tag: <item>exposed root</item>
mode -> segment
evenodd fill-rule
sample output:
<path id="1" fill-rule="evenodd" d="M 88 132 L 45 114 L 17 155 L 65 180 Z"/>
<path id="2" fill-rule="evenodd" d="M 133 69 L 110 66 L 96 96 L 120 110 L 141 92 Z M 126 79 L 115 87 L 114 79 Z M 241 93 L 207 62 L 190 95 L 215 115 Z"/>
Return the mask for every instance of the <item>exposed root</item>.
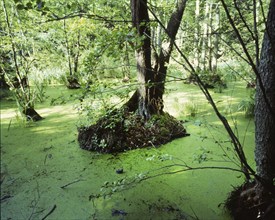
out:
<path id="1" fill-rule="evenodd" d="M 256 220 L 262 219 L 263 220 L 275 220 L 275 199 L 270 192 L 266 191 L 255 182 L 246 182 L 241 186 L 235 189 L 229 196 L 226 202 L 225 207 L 229 210 L 232 217 L 236 220 L 241 220 L 245 219 Z"/>
<path id="2" fill-rule="evenodd" d="M 27 120 L 38 121 L 45 119 L 39 115 L 32 107 L 30 107 L 28 108 L 22 112 L 24 113 L 22 114 L 25 114 L 27 118 Z"/>
<path id="3" fill-rule="evenodd" d="M 72 77 L 68 77 L 67 80 L 68 81 L 67 88 L 70 89 L 77 89 L 81 88 L 81 85 L 79 83 L 77 78 Z"/>

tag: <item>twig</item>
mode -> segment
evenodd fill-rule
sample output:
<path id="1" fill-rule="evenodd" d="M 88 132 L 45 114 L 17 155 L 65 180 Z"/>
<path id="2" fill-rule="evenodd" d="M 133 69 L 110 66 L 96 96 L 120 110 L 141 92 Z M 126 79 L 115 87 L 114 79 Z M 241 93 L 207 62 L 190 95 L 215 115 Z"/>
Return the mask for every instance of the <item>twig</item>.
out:
<path id="1" fill-rule="evenodd" d="M 40 199 L 40 194 L 38 181 L 36 181 L 36 183 L 37 187 L 36 185 L 37 197 L 39 198 L 35 199 L 37 198 L 34 198 L 31 203 L 32 211 L 32 212 L 29 218 L 27 219 L 30 220 L 31 220 L 33 215 L 36 213 L 34 212 L 37 207 L 38 204 Z"/>
<path id="2" fill-rule="evenodd" d="M 50 212 L 45 215 L 42 219 L 43 220 L 45 220 L 49 215 L 53 213 L 57 206 L 55 204 L 52 209 L 51 208 Z"/>
<path id="3" fill-rule="evenodd" d="M 247 29 L 251 36 L 253 40 L 256 40 L 256 37 L 247 23 L 243 15 L 242 14 L 241 10 L 236 1 L 237 0 L 234 0 L 234 4 L 235 8 L 237 11 L 240 18 L 243 23 L 245 28 Z"/>
<path id="4" fill-rule="evenodd" d="M 254 176 L 257 177 L 256 172 L 251 168 L 246 159 L 245 155 L 243 151 L 242 146 L 237 137 L 233 131 L 226 118 L 221 114 L 216 105 L 212 97 L 204 83 L 202 81 L 198 74 L 197 74 L 195 69 L 189 60 L 179 47 L 175 41 L 173 41 L 173 44 L 176 49 L 187 64 L 190 69 L 191 70 L 189 70 L 192 76 L 194 76 L 199 87 L 212 107 L 214 111 L 220 120 L 223 124 L 223 125 L 231 139 L 235 150 L 238 156 L 243 169 L 247 179 L 251 178 L 248 176 L 249 172 Z M 243 44 L 242 44 L 245 54 L 247 54 L 247 57 L 256 75 L 258 74 L 257 69 L 253 62 L 253 61 L 244 44 Z M 155 19 L 157 21 L 167 34 L 169 37 L 169 34 L 163 23 L 159 20 L 154 12 L 149 8 L 148 8 L 151 13 Z M 261 82 L 260 77 L 259 79 L 260 85 L 265 96 L 265 94 L 266 94 L 262 83 Z M 239 32 L 238 31 L 235 26 L 234 25 L 234 30 L 236 29 L 236 33 L 240 39 L 241 41 L 242 39 Z M 231 24 L 233 21 L 232 19 L 229 15 L 228 18 Z M 224 0 L 222 0 L 223 5 L 225 5 Z M 271 113 L 273 113 L 272 109 L 271 108 Z M 268 100 L 266 103 L 269 104 Z M 239 42 L 243 43 L 243 41 Z"/>
<path id="5" fill-rule="evenodd" d="M 258 80 L 260 90 L 262 91 L 263 97 L 268 109 L 273 117 L 274 115 L 275 117 L 275 113 L 272 108 L 268 98 L 267 95 L 266 89 L 264 86 L 263 79 L 262 81 L 261 75 L 258 69 L 258 67 L 254 62 L 251 55 L 250 54 L 246 45 L 244 42 L 243 38 L 240 33 L 235 24 L 232 17 L 231 16 L 228 8 L 227 5 L 224 0 L 221 0 L 221 1 L 229 22 L 235 33 L 243 49 L 243 51 L 247 58 L 253 71 L 255 74 Z M 268 30 L 266 27 L 266 32 L 268 32 Z"/>
<path id="6" fill-rule="evenodd" d="M 71 185 L 78 182 L 83 181 L 80 179 L 76 179 L 78 180 L 75 180 L 71 182 L 60 187 L 61 188 L 63 189 L 70 185 Z"/>
<path id="7" fill-rule="evenodd" d="M 78 12 L 74 12 L 69 14 L 62 17 L 57 16 L 56 14 L 52 14 L 53 19 L 49 19 L 42 22 L 37 22 L 38 24 L 50 22 L 63 20 L 78 17 L 84 17 L 88 19 L 96 20 L 105 22 L 114 23 L 130 23 L 133 21 L 127 20 L 117 20 L 112 18 L 106 17 L 101 16 L 87 13 L 85 12 L 80 11 Z"/>
<path id="8" fill-rule="evenodd" d="M 242 170 L 228 167 L 212 166 L 196 167 L 192 167 L 188 166 L 183 160 L 183 164 L 172 164 L 155 169 L 150 170 L 144 173 L 144 175 L 140 177 L 136 177 L 131 180 L 132 179 L 129 179 L 130 181 L 126 183 L 123 183 L 123 188 L 117 189 L 120 191 L 118 192 L 124 191 L 144 181 L 145 181 L 158 177 L 166 175 L 173 175 L 175 174 L 189 171 L 200 170 L 210 169 L 210 170 L 214 169 L 219 170 L 227 170 L 241 173 L 245 172 Z M 94 199 L 100 198 L 101 197 L 105 198 L 107 196 L 111 196 L 115 191 L 112 190 L 108 192 L 104 192 L 103 194 L 91 195 L 89 197 L 89 201 L 91 201 L 91 199 L 94 205 Z M 174 171 L 161 172 L 162 170 L 171 168 L 175 168 L 176 167 L 182 167 L 180 170 L 180 168 Z M 113 188 L 113 184 L 108 184 L 110 185 L 105 185 L 105 188 Z M 160 173 L 153 174 L 155 173 L 153 172 L 157 172 L 160 171 Z"/>
<path id="9" fill-rule="evenodd" d="M 194 218 L 194 219 L 199 220 L 199 219 L 192 207 L 191 205 L 190 207 L 195 217 Z"/>
<path id="10" fill-rule="evenodd" d="M 12 118 L 9 123 L 8 130 L 9 132 L 11 124 L 12 120 Z"/>
<path id="11" fill-rule="evenodd" d="M 5 195 L 0 198 L 0 202 L 6 201 L 4 200 L 14 197 L 11 195 Z"/>
<path id="12" fill-rule="evenodd" d="M 46 163 L 46 161 L 48 157 L 48 154 L 46 154 L 44 160 L 44 166 Z"/>

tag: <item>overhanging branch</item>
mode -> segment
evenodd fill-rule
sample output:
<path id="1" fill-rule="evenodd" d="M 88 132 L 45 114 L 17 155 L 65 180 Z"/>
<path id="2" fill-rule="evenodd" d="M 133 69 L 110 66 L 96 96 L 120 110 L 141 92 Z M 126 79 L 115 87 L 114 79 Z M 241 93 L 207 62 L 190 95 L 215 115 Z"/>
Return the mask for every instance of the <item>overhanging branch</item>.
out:
<path id="1" fill-rule="evenodd" d="M 263 82 L 261 78 L 260 72 L 258 71 L 258 67 L 254 62 L 246 46 L 242 37 L 233 20 L 231 16 L 228 8 L 224 0 L 221 0 L 221 1 L 229 22 L 235 33 L 236 34 L 239 41 L 248 60 L 250 65 L 258 80 L 260 89 L 262 91 L 264 99 L 268 109 L 273 116 L 274 118 L 275 116 L 275 112 L 273 111 L 269 101 L 266 94 L 266 90 L 263 84 Z"/>
<path id="2" fill-rule="evenodd" d="M 51 22 L 57 21 L 79 17 L 79 18 L 83 17 L 87 19 L 95 20 L 104 22 L 113 23 L 132 23 L 132 21 L 130 20 L 121 20 L 115 19 L 111 17 L 102 16 L 94 14 L 90 14 L 82 11 L 76 11 L 78 12 L 73 12 L 69 14 L 62 16 L 61 17 L 53 13 L 52 14 L 52 18 L 45 20 L 46 21 L 36 22 L 39 24 Z M 156 22 L 153 20 L 149 21 L 152 22 Z"/>
<path id="3" fill-rule="evenodd" d="M 248 180 L 249 178 L 248 172 L 249 173 L 256 177 L 256 173 L 255 172 L 250 166 L 247 162 L 245 155 L 243 151 L 242 146 L 237 137 L 231 128 L 228 122 L 225 117 L 221 114 L 208 90 L 196 72 L 195 69 L 191 63 L 185 55 L 180 49 L 176 43 L 175 41 L 172 41 L 174 46 L 181 56 L 185 61 L 187 63 L 190 74 L 194 76 L 197 82 L 199 87 L 211 105 L 214 111 L 222 123 L 227 132 L 231 139 L 235 150 L 243 167 L 243 172 Z M 168 31 L 163 24 L 158 18 L 154 12 L 148 7 L 149 10 L 155 19 L 160 25 L 164 30 L 169 37 L 169 33 Z"/>

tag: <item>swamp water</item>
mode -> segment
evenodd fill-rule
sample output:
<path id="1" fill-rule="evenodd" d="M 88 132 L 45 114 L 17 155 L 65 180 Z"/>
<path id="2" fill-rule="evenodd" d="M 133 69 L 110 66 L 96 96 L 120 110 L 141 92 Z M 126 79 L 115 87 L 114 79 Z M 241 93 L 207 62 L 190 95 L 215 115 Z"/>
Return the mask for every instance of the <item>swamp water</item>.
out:
<path id="1" fill-rule="evenodd" d="M 197 87 L 178 83 L 167 90 L 165 101 L 165 110 L 182 120 L 187 120 L 185 126 L 190 136 L 175 140 L 158 148 L 152 146 L 146 149 L 139 149 L 115 155 L 107 154 L 103 155 L 82 150 L 78 147 L 76 123 L 78 119 L 78 115 L 74 105 L 77 101 L 71 101 L 61 105 L 50 106 L 49 101 L 37 105 L 36 110 L 46 119 L 36 123 L 30 123 L 25 129 L 16 118 L 14 101 L 1 101 L 1 182 L 1 219 L 102 219 L 138 219 L 177 219 L 226 220 L 230 218 L 223 208 L 223 203 L 231 189 L 243 182 L 243 176 L 238 172 L 220 169 L 204 169 L 181 171 L 186 169 L 185 164 L 193 168 L 202 167 L 224 167 L 238 169 L 237 160 L 226 132 Z M 233 83 L 221 93 L 213 93 L 214 98 L 221 110 L 227 117 L 232 125 L 236 127 L 240 140 L 244 145 L 249 162 L 254 166 L 253 156 L 254 144 L 254 122 L 244 117 L 244 113 L 236 111 L 239 102 L 249 96 L 244 84 Z M 53 88 L 49 87 L 47 93 L 51 98 L 70 93 L 63 87 Z M 195 117 L 191 117 L 184 106 L 194 106 Z"/>

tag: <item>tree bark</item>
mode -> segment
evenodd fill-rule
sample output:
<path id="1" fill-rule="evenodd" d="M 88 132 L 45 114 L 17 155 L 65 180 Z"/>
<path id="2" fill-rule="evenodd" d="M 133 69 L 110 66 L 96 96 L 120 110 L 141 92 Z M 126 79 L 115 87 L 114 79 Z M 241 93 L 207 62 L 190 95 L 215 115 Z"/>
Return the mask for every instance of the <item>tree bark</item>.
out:
<path id="1" fill-rule="evenodd" d="M 138 90 L 139 94 L 138 109 L 139 114 L 146 119 L 149 119 L 151 114 L 155 113 L 150 110 L 150 100 L 149 91 L 150 85 L 148 84 L 153 82 L 153 74 L 151 66 L 151 41 L 150 37 L 151 37 L 149 21 L 149 16 L 147 6 L 147 0 L 131 0 L 131 5 L 132 21 L 133 25 L 136 29 L 139 36 L 144 38 L 142 41 L 142 46 L 138 49 L 136 51 L 137 71 L 138 79 L 140 86 Z"/>
<path id="2" fill-rule="evenodd" d="M 217 4 L 215 10 L 215 17 L 214 34 L 214 52 L 212 65 L 212 69 L 213 73 L 217 73 L 217 69 L 218 61 L 220 55 L 219 54 L 219 37 L 218 32 L 220 28 L 220 15 L 219 4 Z"/>
<path id="3" fill-rule="evenodd" d="M 239 189 L 233 191 L 227 202 L 226 206 L 228 207 L 234 219 L 262 219 L 267 220 L 275 219 L 275 204 L 274 200 L 275 196 L 275 185 L 274 187 L 275 174 L 275 118 L 274 114 L 275 110 L 275 0 L 271 0 L 266 24 L 266 28 L 262 45 L 261 55 L 257 69 L 259 75 L 257 75 L 257 82 L 255 102 L 255 140 L 256 144 L 255 151 L 255 158 L 257 171 L 256 180 L 254 183 L 248 182 L 244 183 Z"/>
<path id="4" fill-rule="evenodd" d="M 73 67 L 74 71 L 74 76 L 77 76 L 78 72 L 79 57 L 80 55 L 80 41 L 81 35 L 80 30 L 78 30 L 77 39 L 76 45 L 75 46 L 75 50 L 77 51 L 73 52 L 74 68 Z"/>
<path id="5" fill-rule="evenodd" d="M 156 103 L 155 107 L 157 112 L 162 112 L 164 107 L 163 102 L 163 96 L 165 88 L 165 83 L 167 72 L 167 64 L 169 64 L 169 62 L 171 55 L 173 47 L 173 42 L 174 42 L 179 29 L 182 18 L 186 5 L 187 0 L 183 0 L 178 2 L 175 10 L 172 14 L 168 23 L 167 28 L 167 33 L 169 37 L 169 42 L 167 43 L 162 44 L 162 45 L 159 56 L 157 58 L 155 68 L 154 66 L 155 74 L 154 85 L 151 91 L 151 96 L 155 98 L 154 99 Z"/>
<path id="6" fill-rule="evenodd" d="M 257 168 L 257 172 L 260 177 L 267 183 L 272 185 L 275 177 L 275 120 L 274 116 L 275 108 L 275 0 L 271 0 L 269 10 L 266 26 L 266 30 L 264 36 L 261 53 L 261 57 L 259 67 L 259 73 L 263 84 L 265 89 L 266 96 L 273 112 L 273 114 L 269 109 L 265 100 L 263 97 L 264 95 L 262 90 L 258 84 L 260 83 L 257 82 L 255 105 L 256 146 L 255 153 L 255 157 Z"/>
<path id="7" fill-rule="evenodd" d="M 66 28 L 67 28 L 66 25 L 66 19 L 64 19 L 63 24 L 65 39 L 66 51 L 67 49 L 66 53 L 67 52 L 68 65 L 69 69 L 69 75 L 72 76 L 73 74 L 73 72 L 71 62 L 71 50 L 69 45 L 68 34 Z"/>
<path id="8" fill-rule="evenodd" d="M 140 84 L 138 91 L 133 96 L 125 105 L 131 109 L 137 109 L 139 114 L 147 121 L 153 114 L 161 114 L 163 111 L 163 97 L 165 86 L 165 82 L 167 70 L 167 65 L 169 62 L 173 46 L 173 41 L 174 41 L 179 28 L 187 0 L 179 1 L 176 6 L 176 9 L 171 16 L 167 26 L 167 32 L 169 37 L 169 41 L 162 45 L 159 56 L 156 53 L 154 65 L 152 67 L 151 50 L 151 40 L 150 23 L 147 4 L 147 0 L 131 0 L 131 4 L 132 22 L 137 31 L 138 35 L 143 38 L 142 46 L 136 51 L 137 69 L 138 80 Z M 138 100 L 138 104 L 134 107 L 134 101 Z"/>
<path id="9" fill-rule="evenodd" d="M 195 17 L 195 26 L 194 43 L 194 66 L 196 70 L 199 70 L 200 66 L 200 28 L 200 0 L 196 0 Z"/>
<path id="10" fill-rule="evenodd" d="M 207 59 L 206 55 L 207 53 L 208 33 L 208 24 L 209 8 L 209 3 L 207 2 L 205 2 L 205 11 L 204 15 L 203 32 L 203 38 L 201 52 L 201 58 L 202 66 L 202 70 L 206 70 L 207 63 Z"/>

